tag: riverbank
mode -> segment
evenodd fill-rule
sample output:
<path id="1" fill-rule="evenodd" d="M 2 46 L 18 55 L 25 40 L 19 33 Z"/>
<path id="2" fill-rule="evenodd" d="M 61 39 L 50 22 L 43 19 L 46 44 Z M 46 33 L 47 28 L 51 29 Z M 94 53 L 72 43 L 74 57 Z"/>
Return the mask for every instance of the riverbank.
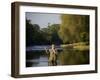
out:
<path id="1" fill-rule="evenodd" d="M 89 50 L 89 44 L 86 42 L 77 42 L 79 43 L 68 44 L 64 44 L 60 45 L 60 47 L 65 48 L 72 48 L 78 50 Z"/>

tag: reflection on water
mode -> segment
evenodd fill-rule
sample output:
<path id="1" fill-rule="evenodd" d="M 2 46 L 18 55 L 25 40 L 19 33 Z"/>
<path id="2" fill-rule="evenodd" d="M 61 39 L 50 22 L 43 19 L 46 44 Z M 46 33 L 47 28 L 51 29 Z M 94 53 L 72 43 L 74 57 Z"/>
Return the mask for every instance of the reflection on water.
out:
<path id="1" fill-rule="evenodd" d="M 59 55 L 59 56 L 60 65 L 72 65 L 85 64 L 89 64 L 89 50 L 86 50 L 82 51 L 70 49 L 68 50 L 67 51 L 66 49 L 62 51 Z"/>
<path id="2" fill-rule="evenodd" d="M 79 51 L 80 50 L 68 49 L 65 49 L 58 51 L 57 60 L 56 64 L 58 65 L 56 66 L 61 65 L 74 65 L 85 64 L 89 64 L 89 50 Z M 35 50 L 31 51 L 27 51 L 26 54 L 26 67 L 36 67 L 36 66 L 38 67 L 41 66 L 39 67 L 44 66 L 49 66 L 50 62 L 49 64 L 48 57 L 50 55 L 46 54 L 47 53 L 43 50 Z"/>

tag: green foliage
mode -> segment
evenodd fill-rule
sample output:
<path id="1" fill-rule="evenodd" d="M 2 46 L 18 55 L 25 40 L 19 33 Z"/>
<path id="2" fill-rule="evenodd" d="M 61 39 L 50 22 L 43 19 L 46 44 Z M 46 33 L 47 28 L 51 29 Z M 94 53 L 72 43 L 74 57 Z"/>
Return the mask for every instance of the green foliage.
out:
<path id="1" fill-rule="evenodd" d="M 61 39 L 59 37 L 58 33 L 60 26 L 59 24 L 55 24 L 48 26 L 48 28 L 49 32 L 50 30 L 51 36 L 51 42 L 54 43 L 60 43 L 61 45 Z"/>
<path id="2" fill-rule="evenodd" d="M 57 44 L 61 43 L 61 39 L 59 37 L 58 33 L 60 26 L 59 24 L 54 24 L 50 25 L 50 23 L 47 28 L 42 28 L 41 30 L 44 32 L 46 40 L 51 44 L 53 43 Z"/>
<path id="3" fill-rule="evenodd" d="M 60 38 L 59 37 L 58 33 L 60 26 L 59 24 L 54 24 L 50 25 L 49 24 L 47 28 L 41 28 L 40 30 L 40 26 L 37 24 L 31 24 L 31 21 L 30 20 L 26 20 L 26 46 L 35 45 L 46 45 L 44 44 L 48 45 L 46 44 L 52 44 L 52 43 L 56 44 L 60 44 L 62 42 Z"/>
<path id="4" fill-rule="evenodd" d="M 76 15 L 62 14 L 61 17 L 61 24 L 50 24 L 49 22 L 47 28 L 39 28 L 41 27 L 37 24 L 31 24 L 31 21 L 26 19 L 26 46 L 35 45 L 45 45 L 54 43 L 55 44 L 67 44 L 71 43 L 84 42 L 89 42 L 89 16 L 85 15 Z"/>
<path id="5" fill-rule="evenodd" d="M 26 20 L 26 46 L 34 45 L 38 44 L 36 45 L 41 44 L 42 44 L 42 43 L 44 40 L 44 36 L 40 29 L 39 25 L 35 24 L 31 24 L 30 20 Z"/>
<path id="6" fill-rule="evenodd" d="M 89 16 L 83 15 L 68 15 L 70 14 L 66 15 L 68 14 L 65 14 L 61 15 L 61 20 L 62 22 L 60 27 L 59 34 L 60 37 L 63 41 L 63 43 L 70 43 L 82 41 L 84 40 L 80 38 L 82 38 L 82 33 L 84 33 L 85 31 L 86 35 L 85 33 L 85 38 L 87 37 L 88 39 L 89 34 Z M 89 40 L 87 39 L 85 39 L 85 41 Z"/>
<path id="7" fill-rule="evenodd" d="M 81 35 L 80 38 L 81 36 L 81 41 L 85 42 L 88 41 L 89 41 L 89 34 L 86 32 L 84 32 L 79 35 Z"/>

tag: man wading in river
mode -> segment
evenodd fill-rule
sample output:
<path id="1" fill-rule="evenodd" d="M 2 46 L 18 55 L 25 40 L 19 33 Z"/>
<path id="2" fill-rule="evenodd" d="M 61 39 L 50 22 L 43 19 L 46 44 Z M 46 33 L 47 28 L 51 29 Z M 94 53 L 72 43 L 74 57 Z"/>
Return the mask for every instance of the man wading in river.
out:
<path id="1" fill-rule="evenodd" d="M 55 46 L 56 45 L 52 44 L 51 49 L 48 50 L 45 48 L 46 53 L 49 55 L 48 59 L 49 61 L 48 60 L 48 65 L 55 66 L 57 65 L 57 49 L 56 51 Z"/>

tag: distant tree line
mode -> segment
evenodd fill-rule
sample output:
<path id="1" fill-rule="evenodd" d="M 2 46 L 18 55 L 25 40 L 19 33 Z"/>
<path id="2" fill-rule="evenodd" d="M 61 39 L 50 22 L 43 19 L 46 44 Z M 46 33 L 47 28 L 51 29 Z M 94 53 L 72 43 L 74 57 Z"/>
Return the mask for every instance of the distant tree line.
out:
<path id="1" fill-rule="evenodd" d="M 65 44 L 77 42 L 89 42 L 89 16 L 79 15 L 68 15 L 65 14 L 61 15 L 61 24 L 50 24 L 49 22 L 47 28 L 39 28 L 41 27 L 37 24 L 32 24 L 31 21 L 26 19 L 26 46 L 37 45 L 48 45 L 53 43 L 56 44 Z"/>
<path id="2" fill-rule="evenodd" d="M 31 21 L 30 20 L 26 20 L 26 46 L 37 45 L 48 45 L 54 43 L 54 44 L 58 44 L 62 43 L 62 41 L 59 36 L 58 33 L 60 26 L 59 24 L 54 24 L 50 25 L 49 24 L 47 28 L 41 28 L 40 30 L 40 26 L 37 24 L 31 24 Z"/>

